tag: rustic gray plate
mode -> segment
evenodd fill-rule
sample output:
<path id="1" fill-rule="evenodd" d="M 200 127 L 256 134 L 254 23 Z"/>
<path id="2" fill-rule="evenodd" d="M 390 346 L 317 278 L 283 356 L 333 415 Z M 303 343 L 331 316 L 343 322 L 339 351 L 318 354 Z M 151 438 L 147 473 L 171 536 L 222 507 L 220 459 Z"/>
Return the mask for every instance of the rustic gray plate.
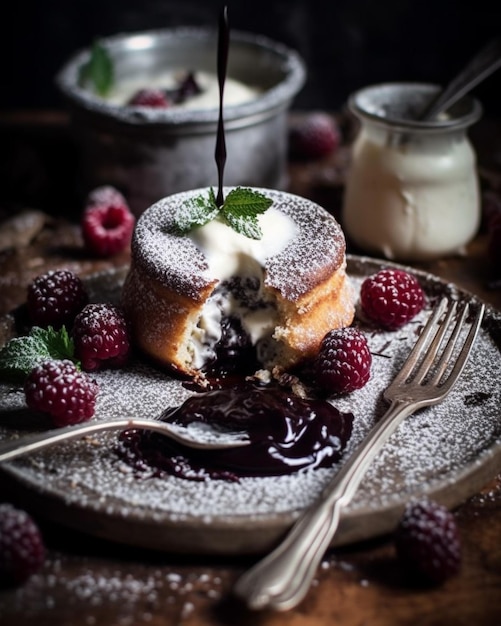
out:
<path id="1" fill-rule="evenodd" d="M 4 489 L 31 510 L 66 525 L 107 539 L 131 545 L 186 553 L 209 554 L 235 554 L 258 553 L 269 549 L 293 522 L 301 508 L 310 504 L 337 467 L 281 477 L 247 478 L 237 484 L 220 481 L 197 483 L 176 478 L 139 478 L 113 453 L 114 434 L 104 434 L 89 440 L 69 443 L 3 466 L 1 474 Z M 453 508 L 477 491 L 501 470 L 501 314 L 489 307 L 471 359 L 451 395 L 441 405 L 419 411 L 400 426 L 369 471 L 353 503 L 345 513 L 333 545 L 343 545 L 391 532 L 406 502 L 413 496 L 426 494 Z M 366 333 L 373 356 L 373 375 L 366 387 L 346 397 L 331 400 L 340 410 L 351 410 L 356 417 L 347 456 L 386 408 L 380 396 L 407 354 L 434 300 L 443 295 L 476 301 L 471 295 L 433 276 L 405 268 L 417 276 L 428 296 L 428 308 L 400 331 L 384 332 L 362 321 L 357 322 Z M 142 363 L 135 363 L 125 370 L 96 373 L 101 390 L 95 420 L 128 415 L 155 416 L 167 406 L 178 404 L 191 394 L 181 383 Z M 0 385 L 0 440 L 47 427 L 25 410 L 23 391 Z M 88 283 L 96 300 L 117 300 L 124 272 L 95 275 Z M 361 257 L 349 257 L 347 267 L 357 290 L 364 278 L 385 266 L 401 267 L 394 264 Z M 8 320 L 3 320 L 3 328 L 10 328 Z"/>

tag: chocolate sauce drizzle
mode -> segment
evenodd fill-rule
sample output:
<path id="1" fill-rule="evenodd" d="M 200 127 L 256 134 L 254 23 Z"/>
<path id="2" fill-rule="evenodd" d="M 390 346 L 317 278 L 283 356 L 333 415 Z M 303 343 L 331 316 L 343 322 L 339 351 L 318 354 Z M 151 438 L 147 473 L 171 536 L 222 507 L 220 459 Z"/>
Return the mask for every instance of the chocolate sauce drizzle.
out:
<path id="1" fill-rule="evenodd" d="M 161 419 L 185 426 L 195 423 L 207 424 L 214 429 L 243 432 L 251 440 L 249 445 L 239 449 L 205 450 L 189 449 L 155 433 L 142 430 L 126 430 L 119 438 L 118 454 L 139 472 L 145 471 L 157 476 L 168 474 L 192 480 L 220 479 L 236 481 L 245 476 L 277 476 L 319 467 L 329 467 L 339 460 L 352 433 L 353 414 L 341 412 L 324 399 L 303 399 L 278 386 L 262 386 L 249 382 L 243 382 L 241 377 L 240 382 L 230 387 L 214 388 L 190 397 L 179 407 L 166 409 Z M 223 206 L 223 176 L 226 159 L 226 147 L 223 114 L 223 98 L 229 46 L 229 29 L 226 5 L 220 15 L 219 23 L 217 64 L 219 89 L 219 115 L 215 154 L 218 173 L 218 190 L 216 201 L 218 207 Z M 237 330 L 233 327 L 229 340 L 218 356 L 219 366 L 224 362 L 224 369 L 235 375 L 234 367 L 227 362 L 238 342 L 239 359 L 252 360 Z"/>
<path id="2" fill-rule="evenodd" d="M 219 479 L 236 481 L 245 476 L 261 476 L 282 475 L 319 467 L 329 467 L 339 460 L 352 433 L 353 414 L 341 412 L 325 400 L 300 398 L 277 386 L 261 386 L 247 381 L 235 387 L 209 391 L 190 397 L 179 407 L 166 410 L 161 419 L 185 426 L 195 423 L 208 424 L 211 428 L 224 431 L 245 433 L 251 442 L 248 446 L 236 449 L 208 450 L 188 449 L 157 434 L 141 430 L 130 430 L 122 433 L 118 451 L 121 457 L 138 470 L 146 470 L 158 476 L 168 474 L 192 480 Z"/>
<path id="3" fill-rule="evenodd" d="M 224 6 L 221 12 L 219 20 L 217 60 L 217 70 L 219 89 L 219 114 L 216 143 L 215 152 L 215 157 L 218 173 L 218 190 L 216 198 L 216 203 L 219 208 L 223 205 L 224 201 L 223 192 L 223 174 L 227 156 L 226 147 L 223 114 L 223 102 L 224 88 L 227 70 L 227 63 L 229 47 L 229 25 L 226 6 Z"/>

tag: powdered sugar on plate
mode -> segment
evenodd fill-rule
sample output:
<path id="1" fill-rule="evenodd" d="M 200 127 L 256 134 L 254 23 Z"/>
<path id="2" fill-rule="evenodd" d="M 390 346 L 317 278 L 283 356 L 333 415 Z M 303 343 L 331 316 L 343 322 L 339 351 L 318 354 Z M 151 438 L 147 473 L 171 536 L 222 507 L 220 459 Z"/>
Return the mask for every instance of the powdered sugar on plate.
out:
<path id="1" fill-rule="evenodd" d="M 172 477 L 139 476 L 113 452 L 117 434 L 108 433 L 63 445 L 5 465 L 5 471 L 23 490 L 47 497 L 50 504 L 46 513 L 76 526 L 118 541 L 173 550 L 213 553 L 257 552 L 268 547 L 292 522 L 299 510 L 311 503 L 338 467 L 278 477 L 244 478 L 238 483 L 214 480 L 194 482 Z M 420 411 L 403 422 L 368 471 L 336 537 L 336 544 L 361 539 L 386 531 L 395 513 L 411 496 L 426 493 L 454 505 L 475 492 L 501 465 L 501 361 L 499 336 L 500 314 L 488 309 L 480 335 L 461 379 L 443 404 Z M 471 297 L 431 276 L 415 272 L 428 296 L 428 307 L 414 320 L 399 331 L 383 332 L 358 318 L 356 322 L 366 334 L 373 357 L 372 378 L 364 388 L 344 397 L 331 400 L 341 411 L 351 411 L 355 416 L 353 433 L 344 458 L 348 456 L 387 407 L 381 395 L 410 350 L 436 299 L 444 294 L 460 300 Z M 107 370 L 93 374 L 100 386 L 95 419 L 136 416 L 155 418 L 168 406 L 177 406 L 192 393 L 182 383 L 144 363 L 137 362 L 120 371 Z M 0 438 L 5 439 L 24 433 L 13 429 L 13 414 L 24 409 L 24 394 L 3 384 L 0 388 L 0 411 L 10 413 L 8 425 L 0 421 Z M 357 290 L 364 277 L 382 268 L 381 262 L 357 257 L 349 258 L 348 271 Z M 92 279 L 97 290 L 95 297 L 116 299 L 123 275 L 106 275 Z M 371 528 L 359 523 L 367 518 L 374 521 Z M 99 295 L 99 285 L 105 288 Z"/>

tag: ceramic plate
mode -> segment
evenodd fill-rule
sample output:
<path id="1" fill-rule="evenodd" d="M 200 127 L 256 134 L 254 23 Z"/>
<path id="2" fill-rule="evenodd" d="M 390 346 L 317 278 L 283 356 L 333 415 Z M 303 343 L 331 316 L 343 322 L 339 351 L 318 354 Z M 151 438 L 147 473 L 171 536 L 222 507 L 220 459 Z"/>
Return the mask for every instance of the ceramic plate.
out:
<path id="1" fill-rule="evenodd" d="M 30 509 L 59 522 L 94 535 L 136 546 L 196 554 L 250 554 L 267 550 L 292 523 L 302 508 L 309 505 L 339 466 L 280 477 L 246 478 L 237 483 L 214 480 L 194 482 L 178 478 L 140 477 L 112 452 L 116 434 L 109 433 L 70 443 L 3 465 L 4 484 Z M 412 497 L 425 494 L 453 507 L 472 495 L 501 470 L 501 332 L 501 314 L 488 308 L 474 351 L 460 380 L 443 404 L 422 410 L 405 420 L 391 438 L 366 475 L 352 504 L 346 511 L 332 545 L 340 545 L 368 539 L 392 530 L 406 502 Z M 355 415 L 354 426 L 345 459 L 387 407 L 380 396 L 407 355 L 434 302 L 443 294 L 461 300 L 475 298 L 438 278 L 406 268 L 417 276 L 428 296 L 428 307 L 414 320 L 399 331 L 384 332 L 361 321 L 357 321 L 367 337 L 373 356 L 372 378 L 364 388 L 343 398 L 333 398 L 334 405 Z M 120 416 L 156 417 L 165 407 L 179 404 L 192 393 L 179 382 L 139 361 L 120 371 L 105 371 L 94 374 L 101 387 L 95 419 L 104 420 Z M 6 439 L 45 427 L 24 409 L 23 391 L 4 385 L 0 387 L 0 439 Z M 88 283 L 95 300 L 117 301 L 124 276 L 121 272 L 94 275 Z M 360 257 L 349 257 L 348 270 L 357 291 L 365 277 L 391 264 Z"/>

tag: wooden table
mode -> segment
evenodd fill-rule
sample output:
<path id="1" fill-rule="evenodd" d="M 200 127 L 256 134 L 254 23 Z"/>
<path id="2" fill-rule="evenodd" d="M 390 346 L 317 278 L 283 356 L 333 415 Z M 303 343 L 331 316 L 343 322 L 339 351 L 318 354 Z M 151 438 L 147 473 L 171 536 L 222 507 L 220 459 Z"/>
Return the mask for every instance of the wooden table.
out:
<path id="1" fill-rule="evenodd" d="M 39 519 L 48 549 L 44 569 L 21 588 L 0 592 L 0 625 L 5 626 L 44 625 L 59 626 L 124 626 L 180 624 L 187 626 L 245 625 L 278 626 L 326 625 L 355 626 L 437 625 L 493 626 L 501 622 L 501 474 L 455 511 L 463 545 L 463 562 L 460 574 L 439 588 L 416 588 L 402 579 L 390 537 L 327 552 L 308 597 L 298 608 L 282 614 L 248 613 L 230 599 L 233 582 L 254 560 L 250 558 L 197 558 L 154 553 L 106 542 Z M 55 266 L 72 267 L 82 273 L 128 264 L 127 253 L 108 261 L 95 262 L 82 256 L 80 234 L 72 216 L 79 214 L 72 184 L 73 155 L 68 139 L 65 115 L 59 113 L 3 116 L 0 122 L 2 140 L 0 205 L 4 218 L 25 207 L 53 209 L 53 215 L 44 215 L 28 241 L 0 252 L 0 316 L 23 302 L 27 285 L 35 275 Z M 480 234 L 469 246 L 466 256 L 415 266 L 452 281 L 501 310 L 501 290 L 492 288 L 490 268 L 486 258 L 486 234 Z M 335 158 L 313 164 L 290 164 L 290 190 L 318 200 L 334 213 L 338 211 L 347 151 L 341 151 Z M 501 135 L 485 123 L 478 133 L 480 163 L 488 180 L 492 170 L 493 147 L 501 146 Z M 15 499 L 15 494 L 3 492 L 0 482 L 0 500 Z"/>

